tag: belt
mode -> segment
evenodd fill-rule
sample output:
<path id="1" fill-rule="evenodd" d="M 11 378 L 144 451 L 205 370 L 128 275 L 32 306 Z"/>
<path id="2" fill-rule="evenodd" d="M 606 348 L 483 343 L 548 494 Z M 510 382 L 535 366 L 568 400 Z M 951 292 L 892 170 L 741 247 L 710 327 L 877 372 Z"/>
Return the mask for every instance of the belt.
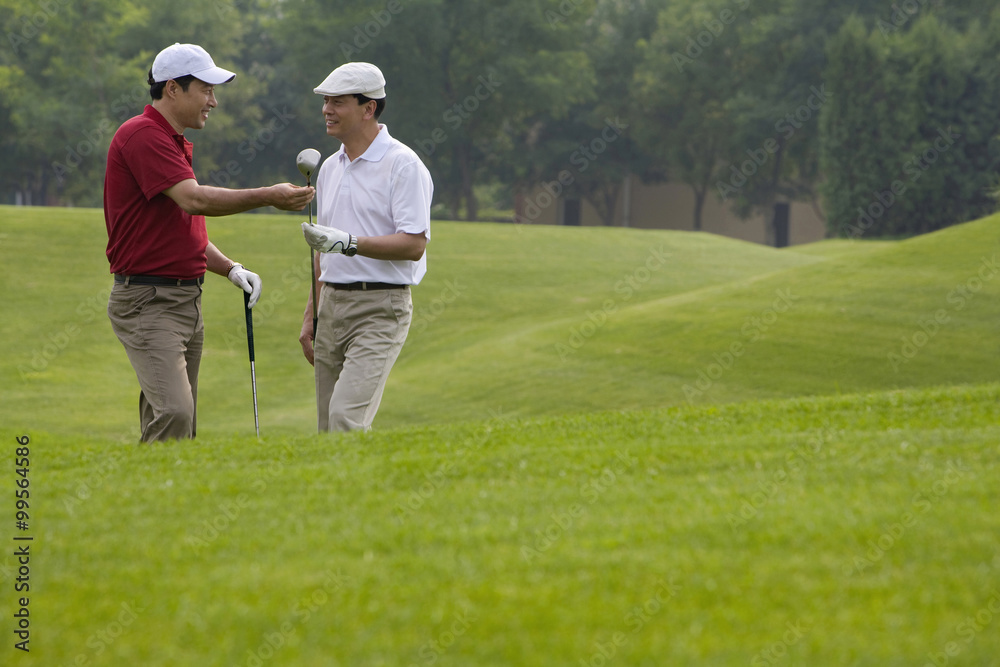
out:
<path id="1" fill-rule="evenodd" d="M 204 276 L 194 279 L 179 279 L 155 276 L 114 274 L 114 282 L 128 286 L 129 284 L 142 285 L 165 286 L 192 286 L 204 284 Z"/>
<path id="2" fill-rule="evenodd" d="M 409 285 L 385 283 L 379 282 L 355 282 L 346 284 L 338 283 L 325 283 L 334 289 L 343 290 L 361 290 L 365 291 L 370 290 L 402 289 L 409 288 Z"/>

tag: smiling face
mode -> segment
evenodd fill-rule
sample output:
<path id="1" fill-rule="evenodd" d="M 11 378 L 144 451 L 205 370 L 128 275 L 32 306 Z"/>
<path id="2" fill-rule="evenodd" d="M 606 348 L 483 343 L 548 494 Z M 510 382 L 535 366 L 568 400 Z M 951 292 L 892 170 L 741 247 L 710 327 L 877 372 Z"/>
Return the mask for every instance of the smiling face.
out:
<path id="1" fill-rule="evenodd" d="M 154 98 L 152 104 L 165 118 L 178 134 L 183 134 L 185 129 L 201 129 L 205 126 L 209 113 L 218 105 L 214 93 L 215 86 L 200 80 L 192 78 L 186 91 L 176 80 L 168 80 L 164 85 L 159 98 Z"/>
<path id="2" fill-rule="evenodd" d="M 374 117 L 374 103 L 370 102 L 362 105 L 354 95 L 340 95 L 338 96 L 324 96 L 323 111 L 327 134 L 345 143 L 349 142 L 352 137 L 360 134 L 365 127 L 370 125 Z"/>
<path id="3" fill-rule="evenodd" d="M 218 105 L 214 93 L 215 86 L 196 79 L 190 83 L 186 92 L 178 87 L 177 104 L 177 118 L 183 123 L 184 127 L 195 129 L 201 129 L 205 126 L 209 113 Z"/>

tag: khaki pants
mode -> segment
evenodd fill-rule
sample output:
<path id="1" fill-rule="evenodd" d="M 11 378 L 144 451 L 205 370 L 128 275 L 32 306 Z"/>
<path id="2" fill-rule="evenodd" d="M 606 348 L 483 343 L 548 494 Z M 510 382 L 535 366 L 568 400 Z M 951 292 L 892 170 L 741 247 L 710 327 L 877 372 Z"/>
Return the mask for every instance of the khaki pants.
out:
<path id="1" fill-rule="evenodd" d="M 324 284 L 321 294 L 314 351 L 318 421 L 319 431 L 344 431 L 370 428 L 381 401 L 386 381 L 406 339 L 412 315 L 412 303 L 410 289 L 363 290 L 338 290 Z"/>
<path id="2" fill-rule="evenodd" d="M 141 390 L 139 400 L 141 438 L 144 442 L 194 437 L 196 432 L 196 411 L 198 375 L 203 346 L 204 330 L 201 309 L 201 286 L 179 286 L 126 285 L 115 283 L 109 300 L 108 313 L 114 332 L 124 347 L 138 379 Z"/>

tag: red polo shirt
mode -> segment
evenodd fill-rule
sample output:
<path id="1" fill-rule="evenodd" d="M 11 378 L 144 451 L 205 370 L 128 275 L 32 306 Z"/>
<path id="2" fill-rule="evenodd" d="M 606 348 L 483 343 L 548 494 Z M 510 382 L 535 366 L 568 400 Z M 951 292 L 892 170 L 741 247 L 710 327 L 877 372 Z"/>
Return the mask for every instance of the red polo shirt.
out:
<path id="1" fill-rule="evenodd" d="M 111 272 L 129 275 L 149 275 L 183 279 L 199 278 L 206 272 L 206 250 L 208 239 L 204 216 L 188 214 L 162 192 L 181 181 L 195 178 L 192 166 L 193 145 L 174 130 L 167 120 L 151 105 L 147 105 L 142 115 L 134 117 L 123 123 L 114 136 L 109 149 L 104 189 L 104 208 L 108 238 L 107 253 Z"/>

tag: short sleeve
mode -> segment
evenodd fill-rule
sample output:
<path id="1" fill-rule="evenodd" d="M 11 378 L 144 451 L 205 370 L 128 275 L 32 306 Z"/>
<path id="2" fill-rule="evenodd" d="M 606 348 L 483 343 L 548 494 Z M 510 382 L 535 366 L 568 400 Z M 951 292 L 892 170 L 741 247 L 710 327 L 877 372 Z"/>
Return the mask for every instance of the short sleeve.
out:
<path id="1" fill-rule="evenodd" d="M 393 177 L 391 192 L 392 217 L 397 232 L 416 234 L 423 234 L 430 240 L 430 211 L 433 192 L 433 185 L 429 172 L 419 159 L 414 159 L 399 166 Z"/>
<path id="2" fill-rule="evenodd" d="M 122 157 L 145 197 L 149 200 L 181 181 L 196 178 L 193 170 L 174 140 L 158 127 L 141 128 L 131 136 L 121 150 Z"/>

